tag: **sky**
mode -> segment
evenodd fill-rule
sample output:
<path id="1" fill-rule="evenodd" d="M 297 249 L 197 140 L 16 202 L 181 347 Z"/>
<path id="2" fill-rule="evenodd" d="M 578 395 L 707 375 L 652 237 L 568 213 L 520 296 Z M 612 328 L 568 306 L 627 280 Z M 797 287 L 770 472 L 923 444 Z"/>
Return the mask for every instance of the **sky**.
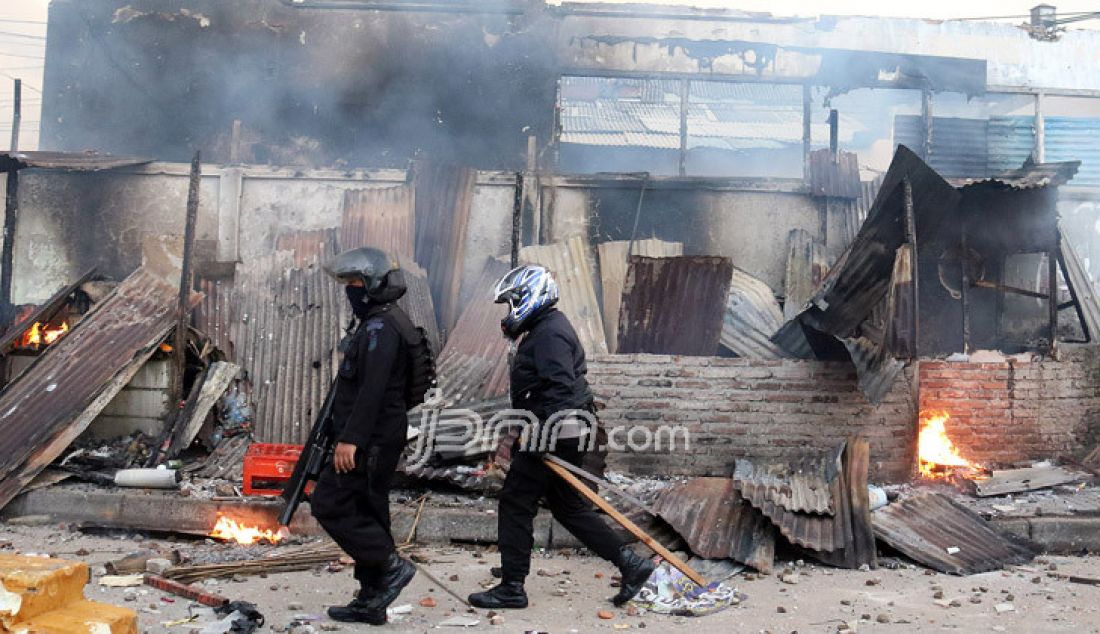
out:
<path id="1" fill-rule="evenodd" d="M 0 148 L 7 148 L 10 139 L 12 112 L 12 77 L 23 78 L 23 122 L 20 135 L 19 149 L 37 149 L 47 11 L 49 0 L 0 0 Z M 985 18 L 1000 16 L 1023 16 L 1040 0 L 1021 2 L 1011 0 L 928 0 L 911 3 L 888 3 L 881 0 L 831 0 L 827 1 L 789 0 L 600 0 L 606 2 L 625 2 L 737 9 L 756 12 L 767 12 L 777 16 L 854 15 L 877 15 L 897 17 L 920 17 L 934 19 Z M 1059 13 L 1086 11 L 1100 11 L 1100 0 L 1046 0 L 1058 7 Z M 1100 19 L 1072 26 L 1074 28 L 1100 28 Z M 1007 18 L 1012 23 L 1024 21 L 1022 17 Z"/>

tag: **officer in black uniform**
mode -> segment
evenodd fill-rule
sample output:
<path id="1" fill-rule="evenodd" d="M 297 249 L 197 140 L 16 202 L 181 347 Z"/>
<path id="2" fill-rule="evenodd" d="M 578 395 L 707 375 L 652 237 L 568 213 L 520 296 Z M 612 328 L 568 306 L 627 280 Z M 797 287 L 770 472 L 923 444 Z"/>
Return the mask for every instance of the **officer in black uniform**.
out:
<path id="1" fill-rule="evenodd" d="M 397 555 L 390 529 L 389 495 L 392 479 L 407 439 L 406 388 L 409 361 L 406 342 L 398 325 L 409 320 L 395 303 L 407 290 L 398 264 L 377 248 L 358 248 L 339 254 L 325 270 L 343 284 L 357 322 L 341 344 L 343 355 L 339 368 L 332 414 L 336 443 L 333 459 L 321 473 L 311 497 L 311 512 L 339 546 L 355 560 L 354 576 L 361 586 L 354 599 L 346 606 L 330 607 L 328 613 L 333 620 L 380 625 L 386 623 L 386 607 L 391 604 L 416 573 L 413 564 Z"/>
<path id="2" fill-rule="evenodd" d="M 558 288 L 548 270 L 539 266 L 522 266 L 511 271 L 498 282 L 495 291 L 497 303 L 509 303 L 509 312 L 501 324 L 506 336 L 518 342 L 510 373 L 512 407 L 530 411 L 542 425 L 557 417 L 556 443 L 551 447 L 536 445 L 531 452 L 524 450 L 519 439 L 513 446 L 511 465 L 499 499 L 498 540 L 502 566 L 502 582 L 486 592 L 473 593 L 468 599 L 473 606 L 485 608 L 526 608 L 529 602 L 523 584 L 530 571 L 534 519 L 541 499 L 545 498 L 554 518 L 597 555 L 618 565 L 622 576 L 620 591 L 611 601 L 620 606 L 637 594 L 654 569 L 653 561 L 640 557 L 614 534 L 588 501 L 546 466 L 539 451 L 548 450 L 569 463 L 580 466 L 591 441 L 593 415 L 572 421 L 561 415 L 573 412 L 594 413 L 593 397 L 587 384 L 585 355 L 578 338 L 567 317 L 554 306 L 558 299 Z"/>

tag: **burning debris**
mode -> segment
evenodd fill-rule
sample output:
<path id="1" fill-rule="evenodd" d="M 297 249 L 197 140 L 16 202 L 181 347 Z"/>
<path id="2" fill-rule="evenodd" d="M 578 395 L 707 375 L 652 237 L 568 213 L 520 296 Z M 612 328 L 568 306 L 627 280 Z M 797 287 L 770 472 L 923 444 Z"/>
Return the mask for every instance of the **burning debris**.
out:
<path id="1" fill-rule="evenodd" d="M 961 457 L 947 434 L 946 425 L 951 416 L 946 412 L 938 411 L 934 412 L 922 412 L 919 419 L 920 427 L 918 438 L 918 463 L 921 477 L 932 479 L 947 478 L 955 476 L 974 479 L 986 477 L 986 470 Z"/>

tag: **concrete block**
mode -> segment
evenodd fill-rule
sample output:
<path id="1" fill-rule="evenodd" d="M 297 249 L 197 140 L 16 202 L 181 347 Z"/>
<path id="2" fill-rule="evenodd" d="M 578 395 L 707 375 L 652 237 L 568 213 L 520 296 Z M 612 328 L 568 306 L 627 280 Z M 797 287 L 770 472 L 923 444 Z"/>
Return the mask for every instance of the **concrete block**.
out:
<path id="1" fill-rule="evenodd" d="M 103 415 L 142 418 L 163 418 L 168 410 L 168 394 L 166 390 L 160 389 L 139 389 L 128 387 L 118 393 L 103 411 Z"/>
<path id="2" fill-rule="evenodd" d="M 158 575 L 162 575 L 173 566 L 172 562 L 170 560 L 162 558 L 154 558 L 148 560 L 146 563 L 146 572 Z"/>
<path id="3" fill-rule="evenodd" d="M 34 617 L 83 599 L 83 589 L 89 578 L 89 569 L 85 563 L 48 558 L 0 554 L 0 629 L 10 628 L 15 624 L 24 622 Z"/>
<path id="4" fill-rule="evenodd" d="M 137 613 L 130 609 L 84 600 L 80 600 L 62 608 L 39 615 L 25 622 L 17 624 L 10 630 L 16 634 L 137 634 Z"/>
<path id="5" fill-rule="evenodd" d="M 149 361 L 141 368 L 128 385 L 128 387 L 143 389 L 169 389 L 171 381 L 171 367 L 168 359 L 155 359 Z"/>

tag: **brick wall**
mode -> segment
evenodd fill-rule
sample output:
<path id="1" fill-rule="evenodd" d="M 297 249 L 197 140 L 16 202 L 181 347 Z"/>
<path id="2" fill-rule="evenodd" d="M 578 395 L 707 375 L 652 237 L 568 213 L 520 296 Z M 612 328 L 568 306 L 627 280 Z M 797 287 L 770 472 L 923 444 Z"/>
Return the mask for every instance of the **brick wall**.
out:
<path id="1" fill-rule="evenodd" d="M 635 425 L 651 430 L 667 425 L 683 425 L 690 433 L 690 451 L 683 451 L 682 441 L 674 452 L 626 451 L 610 455 L 611 466 L 637 473 L 708 475 L 729 475 L 734 459 L 743 456 L 789 456 L 803 453 L 807 448 L 828 449 L 853 433 L 870 439 L 872 480 L 897 481 L 908 479 L 915 467 L 916 412 L 911 373 L 907 372 L 878 406 L 871 405 L 859 390 L 852 364 L 791 360 L 778 361 L 630 354 L 601 356 L 589 362 L 590 381 L 602 408 L 601 419 L 606 426 Z"/>
<path id="2" fill-rule="evenodd" d="M 952 416 L 946 427 L 949 436 L 965 458 L 979 462 L 1007 464 L 1019 461 L 1049 458 L 1062 454 L 1078 455 L 1100 441 L 1100 346 L 1062 346 L 1058 361 L 1010 361 L 991 363 L 923 361 L 919 364 L 921 410 L 943 409 Z"/>

